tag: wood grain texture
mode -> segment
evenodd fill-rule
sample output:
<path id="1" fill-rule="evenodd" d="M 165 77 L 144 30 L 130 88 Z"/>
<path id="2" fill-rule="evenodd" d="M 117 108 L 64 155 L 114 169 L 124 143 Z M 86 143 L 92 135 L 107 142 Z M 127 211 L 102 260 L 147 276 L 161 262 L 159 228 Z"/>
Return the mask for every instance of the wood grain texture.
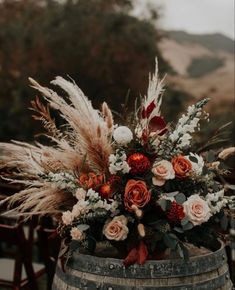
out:
<path id="1" fill-rule="evenodd" d="M 132 290 L 136 289 L 143 290 L 205 290 L 232 290 L 232 285 L 230 279 L 225 250 L 222 246 L 218 251 L 204 255 L 191 258 L 188 262 L 179 259 L 175 260 L 147 261 L 143 266 L 133 265 L 126 269 L 122 264 L 122 260 L 107 258 L 103 258 L 75 253 L 68 263 L 66 268 L 66 272 L 62 271 L 58 264 L 52 288 L 54 290 L 109 290 Z"/>

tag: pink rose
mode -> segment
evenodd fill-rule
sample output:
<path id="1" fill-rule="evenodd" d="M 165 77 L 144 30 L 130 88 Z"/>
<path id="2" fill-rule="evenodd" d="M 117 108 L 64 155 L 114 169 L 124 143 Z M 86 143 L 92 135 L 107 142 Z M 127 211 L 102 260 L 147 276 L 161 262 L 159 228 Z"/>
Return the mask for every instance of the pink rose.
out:
<path id="1" fill-rule="evenodd" d="M 191 196 L 183 203 L 184 211 L 184 212 L 186 216 L 192 224 L 196 226 L 208 221 L 211 216 L 211 211 L 206 201 L 203 199 L 197 194 Z"/>
<path id="2" fill-rule="evenodd" d="M 162 186 L 165 184 L 166 180 L 173 179 L 175 178 L 175 172 L 171 163 L 172 162 L 170 162 L 166 160 L 162 160 L 153 164 L 152 172 L 154 175 L 154 177 L 152 179 L 153 184 L 158 186 Z"/>
<path id="3" fill-rule="evenodd" d="M 112 240 L 118 241 L 125 240 L 127 237 L 129 230 L 127 226 L 127 219 L 125 216 L 121 215 L 121 216 L 114 217 L 113 220 L 105 224 L 103 229 L 103 233 L 106 237 L 107 239 Z"/>

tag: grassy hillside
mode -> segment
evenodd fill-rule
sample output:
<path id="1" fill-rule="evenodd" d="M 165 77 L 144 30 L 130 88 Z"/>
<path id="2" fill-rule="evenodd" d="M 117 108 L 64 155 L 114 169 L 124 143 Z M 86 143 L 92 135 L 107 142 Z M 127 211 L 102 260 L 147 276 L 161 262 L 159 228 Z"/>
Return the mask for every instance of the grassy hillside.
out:
<path id="1" fill-rule="evenodd" d="M 228 37 L 219 33 L 211 34 L 202 34 L 204 35 L 196 34 L 190 34 L 186 32 L 182 31 L 169 31 L 167 33 L 171 39 L 172 39 L 179 43 L 194 43 L 199 44 L 210 50 L 215 51 L 222 50 L 230 53 L 234 53 L 234 41 Z"/>

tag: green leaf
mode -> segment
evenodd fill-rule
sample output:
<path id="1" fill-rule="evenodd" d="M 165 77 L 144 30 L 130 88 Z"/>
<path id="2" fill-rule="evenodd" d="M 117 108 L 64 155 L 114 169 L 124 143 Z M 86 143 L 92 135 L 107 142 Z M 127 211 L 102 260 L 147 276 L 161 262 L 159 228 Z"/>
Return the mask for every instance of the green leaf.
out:
<path id="1" fill-rule="evenodd" d="M 170 209 L 171 207 L 171 201 L 169 200 L 164 199 L 160 199 L 158 202 L 158 203 L 161 207 L 163 211 L 166 211 Z"/>
<path id="2" fill-rule="evenodd" d="M 70 243 L 69 250 L 69 254 L 71 254 L 75 251 L 78 250 L 81 244 L 80 242 L 76 240 L 72 240 Z"/>
<path id="3" fill-rule="evenodd" d="M 182 242 L 179 242 L 177 245 L 177 249 L 181 258 L 183 258 L 185 260 L 189 260 L 189 254 L 188 250 L 184 245 Z"/>
<path id="4" fill-rule="evenodd" d="M 190 230 L 194 227 L 192 223 L 190 222 L 187 223 L 187 224 L 183 226 L 183 230 L 185 231 Z"/>
<path id="5" fill-rule="evenodd" d="M 183 228 L 179 227 L 175 227 L 172 229 L 179 233 L 184 233 L 184 232 Z"/>
<path id="6" fill-rule="evenodd" d="M 153 236 L 153 240 L 156 242 L 162 240 L 163 236 L 163 233 L 158 231 L 156 232 L 154 232 Z"/>
<path id="7" fill-rule="evenodd" d="M 211 162 L 215 161 L 216 157 L 214 151 L 210 150 L 209 150 L 207 154 L 207 161 L 211 163 Z"/>
<path id="8" fill-rule="evenodd" d="M 229 221 L 227 216 L 225 213 L 221 219 L 220 224 L 222 229 L 225 230 L 227 229 Z"/>
<path id="9" fill-rule="evenodd" d="M 186 217 L 181 220 L 181 224 L 182 226 L 186 225 L 189 221 L 187 217 Z"/>
<path id="10" fill-rule="evenodd" d="M 77 228 L 81 231 L 83 232 L 89 229 L 90 226 L 86 224 L 81 224 L 77 225 Z"/>
<path id="11" fill-rule="evenodd" d="M 167 221 L 165 220 L 155 220 L 154 222 L 148 223 L 148 225 L 155 229 L 156 229 L 160 231 L 167 225 Z"/>
<path id="12" fill-rule="evenodd" d="M 207 167 L 205 165 L 202 170 L 202 175 L 207 175 L 208 173 L 209 172 Z"/>
<path id="13" fill-rule="evenodd" d="M 184 194 L 182 193 L 180 193 L 176 195 L 175 198 L 176 202 L 179 204 L 183 204 L 186 200 L 186 198 Z"/>
<path id="14" fill-rule="evenodd" d="M 198 159 L 195 157 L 191 155 L 189 155 L 189 160 L 193 162 L 194 163 L 198 163 Z"/>
<path id="15" fill-rule="evenodd" d="M 165 234 L 163 238 L 164 242 L 168 248 L 169 247 L 170 249 L 174 249 L 172 250 L 176 249 L 176 248 L 178 241 L 174 238 L 168 234 Z"/>

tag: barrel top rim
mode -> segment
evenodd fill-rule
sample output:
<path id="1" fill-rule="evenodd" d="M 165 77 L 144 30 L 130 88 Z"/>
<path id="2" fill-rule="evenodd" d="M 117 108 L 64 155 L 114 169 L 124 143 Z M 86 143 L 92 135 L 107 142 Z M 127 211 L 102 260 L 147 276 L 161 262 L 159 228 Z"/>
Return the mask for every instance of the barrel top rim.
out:
<path id="1" fill-rule="evenodd" d="M 220 240 L 221 246 L 219 249 L 213 252 L 208 252 L 210 253 L 194 256 L 189 258 L 189 260 L 187 261 L 182 258 L 173 259 L 155 260 L 147 260 L 144 265 L 149 265 L 153 264 L 166 263 L 172 262 L 177 264 L 190 262 L 194 260 L 205 258 L 209 257 L 210 256 L 218 255 L 224 251 L 225 246 L 224 242 Z M 123 259 L 114 258 L 110 257 L 102 257 L 94 255 L 89 254 L 85 254 L 81 253 L 78 251 L 74 252 L 79 255 L 78 256 L 83 257 L 89 259 L 99 259 L 100 261 L 102 260 L 109 261 L 113 263 L 119 263 L 123 264 Z M 144 266 L 142 265 L 141 265 L 139 266 Z"/>

